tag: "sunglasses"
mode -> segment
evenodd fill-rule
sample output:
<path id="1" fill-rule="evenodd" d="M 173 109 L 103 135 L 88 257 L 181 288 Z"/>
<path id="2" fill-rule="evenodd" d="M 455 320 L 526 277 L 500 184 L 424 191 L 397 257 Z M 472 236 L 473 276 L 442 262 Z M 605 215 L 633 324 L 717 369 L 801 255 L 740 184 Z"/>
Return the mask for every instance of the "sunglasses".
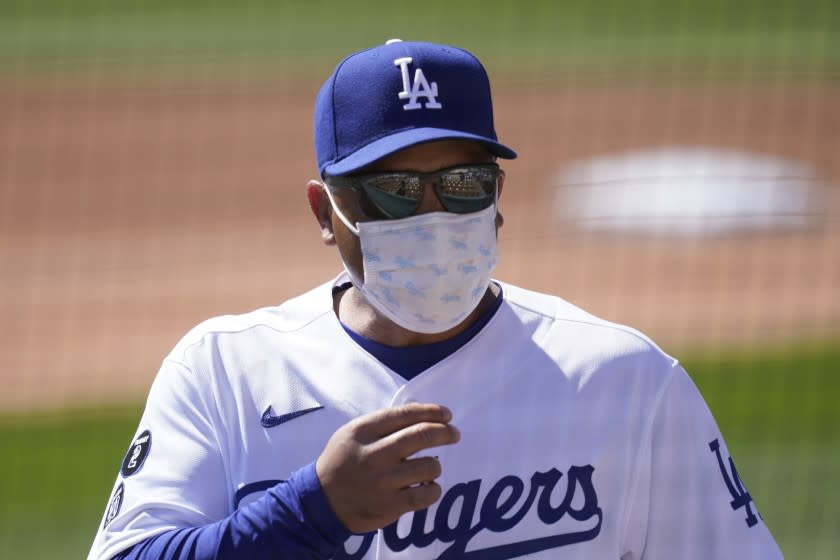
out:
<path id="1" fill-rule="evenodd" d="M 460 214 L 476 212 L 485 209 L 495 202 L 497 183 L 500 171 L 497 164 L 476 164 L 455 166 L 428 173 L 418 173 L 405 171 L 390 171 L 349 176 L 333 176 L 325 178 L 327 183 L 331 188 L 348 188 L 363 192 L 368 201 L 387 218 L 394 219 L 405 218 L 415 213 L 419 207 L 423 197 L 425 185 L 432 184 L 441 203 L 447 211 Z"/>

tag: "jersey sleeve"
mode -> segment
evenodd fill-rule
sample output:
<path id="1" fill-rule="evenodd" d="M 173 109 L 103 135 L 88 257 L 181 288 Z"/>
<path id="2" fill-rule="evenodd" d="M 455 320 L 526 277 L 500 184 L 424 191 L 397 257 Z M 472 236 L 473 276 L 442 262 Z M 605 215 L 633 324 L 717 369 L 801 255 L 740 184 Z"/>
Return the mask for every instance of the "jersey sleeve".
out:
<path id="1" fill-rule="evenodd" d="M 262 500 L 235 511 L 227 467 L 223 425 L 211 389 L 183 364 L 167 358 L 153 383 L 137 432 L 123 460 L 108 504 L 87 560 L 107 560 L 137 545 L 135 557 L 198 558 L 263 557 L 253 551 L 260 549 L 268 557 L 289 558 L 302 556 L 317 558 L 344 541 L 349 535 L 328 507 L 312 466 L 267 492 Z"/>
<path id="2" fill-rule="evenodd" d="M 229 483 L 222 452 L 223 446 L 215 427 L 219 423 L 211 392 L 203 387 L 188 368 L 181 363 L 166 359 L 151 386 L 145 409 L 131 447 L 123 460 L 111 497 L 88 559 L 108 559 L 114 554 L 156 534 L 178 528 L 202 526 L 226 517 L 229 513 L 231 498 L 228 494 Z M 140 452 L 131 462 L 137 448 Z"/>
<path id="3" fill-rule="evenodd" d="M 294 472 L 289 480 L 280 482 L 259 499 L 236 511 L 225 519 L 204 526 L 169 530 L 144 540 L 117 556 L 112 560 L 222 560 L 245 559 L 297 560 L 301 558 L 324 559 L 333 557 L 350 534 L 333 513 L 322 490 L 313 463 Z"/>
<path id="4" fill-rule="evenodd" d="M 741 479 L 711 412 L 694 384 L 682 368 L 676 365 L 654 412 L 647 445 L 643 445 L 627 532 L 633 552 L 621 558 L 660 560 L 677 558 L 688 560 L 720 559 L 747 560 L 766 560 L 782 558 L 782 554 L 759 513 L 754 499 Z"/>

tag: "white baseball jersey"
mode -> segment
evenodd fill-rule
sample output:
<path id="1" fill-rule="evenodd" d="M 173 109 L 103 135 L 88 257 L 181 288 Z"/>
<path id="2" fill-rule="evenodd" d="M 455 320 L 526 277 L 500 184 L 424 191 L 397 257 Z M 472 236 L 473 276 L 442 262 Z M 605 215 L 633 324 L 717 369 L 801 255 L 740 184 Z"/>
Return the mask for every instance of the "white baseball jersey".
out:
<path id="1" fill-rule="evenodd" d="M 126 456 L 89 559 L 104 559 L 153 535 L 174 528 L 204 525 L 225 517 L 301 467 L 316 459 L 335 430 L 356 416 L 407 402 L 432 402 L 447 405 L 462 436 L 459 443 L 426 452 L 440 457 L 442 498 L 428 510 L 404 515 L 396 524 L 369 536 L 351 536 L 338 558 L 377 559 L 459 558 L 494 559 L 770 559 L 782 556 L 741 481 L 714 420 L 698 391 L 678 363 L 635 330 L 595 318 L 562 300 L 501 283 L 505 301 L 480 333 L 451 355 L 408 382 L 379 362 L 347 336 L 333 310 L 332 281 L 280 306 L 209 320 L 191 331 L 165 359 L 153 386 L 131 450 Z M 288 419 L 265 428 L 263 417 Z"/>

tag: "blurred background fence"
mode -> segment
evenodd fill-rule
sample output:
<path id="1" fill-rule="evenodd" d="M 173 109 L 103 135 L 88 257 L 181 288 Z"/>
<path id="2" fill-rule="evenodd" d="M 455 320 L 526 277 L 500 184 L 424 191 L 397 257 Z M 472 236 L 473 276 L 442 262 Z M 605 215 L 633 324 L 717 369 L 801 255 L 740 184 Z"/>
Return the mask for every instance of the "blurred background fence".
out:
<path id="1" fill-rule="evenodd" d="M 498 278 L 559 295 L 599 315 L 640 328 L 684 363 L 710 403 L 760 511 L 789 558 L 837 558 L 839 551 L 840 499 L 835 489 L 840 471 L 840 295 L 840 4 L 826 0 L 531 2 L 355 2 L 8 0 L 0 3 L 0 382 L 0 557 L 82 557 L 93 538 L 120 460 L 137 424 L 145 394 L 163 356 L 191 326 L 210 316 L 275 304 L 328 279 L 341 269 L 335 252 L 322 246 L 302 192 L 315 173 L 310 115 L 316 90 L 342 56 L 395 37 L 451 43 L 477 52 L 492 76 L 499 137 L 521 154 L 508 164 Z"/>

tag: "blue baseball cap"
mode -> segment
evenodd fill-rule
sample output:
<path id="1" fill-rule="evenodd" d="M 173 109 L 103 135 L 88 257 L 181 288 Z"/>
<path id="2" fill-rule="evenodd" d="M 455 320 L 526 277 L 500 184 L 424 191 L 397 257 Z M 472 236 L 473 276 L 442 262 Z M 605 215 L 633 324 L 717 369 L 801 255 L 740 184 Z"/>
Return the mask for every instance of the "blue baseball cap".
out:
<path id="1" fill-rule="evenodd" d="M 386 156 L 408 147 L 435 140 L 462 139 L 480 142 L 495 156 L 507 159 L 516 158 L 516 152 L 499 142 L 494 128 L 490 84 L 484 67 L 474 55 L 458 47 L 422 42 L 408 42 L 389 40 L 386 44 L 352 54 L 342 61 L 323 85 L 317 97 L 314 118 L 314 137 L 318 168 L 322 177 L 350 174 Z"/>

